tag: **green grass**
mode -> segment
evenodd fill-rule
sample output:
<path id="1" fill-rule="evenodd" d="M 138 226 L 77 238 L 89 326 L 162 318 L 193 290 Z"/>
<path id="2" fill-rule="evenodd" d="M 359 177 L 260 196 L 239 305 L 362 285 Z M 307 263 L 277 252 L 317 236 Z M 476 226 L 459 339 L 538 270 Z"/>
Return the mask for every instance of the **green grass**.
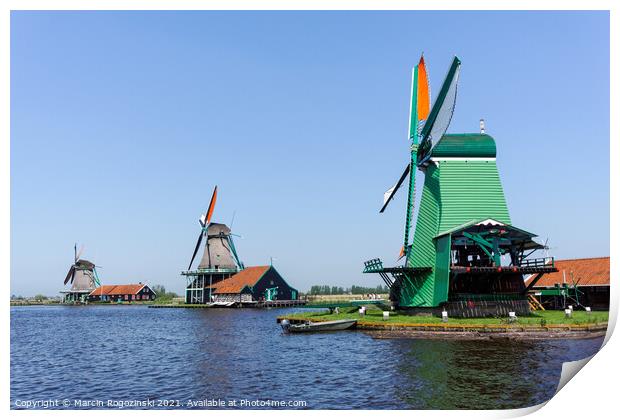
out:
<path id="1" fill-rule="evenodd" d="M 301 312 L 283 316 L 279 318 L 298 319 L 317 321 L 323 321 L 343 319 L 356 319 L 365 322 L 390 324 L 442 324 L 441 317 L 429 316 L 407 315 L 391 311 L 389 319 L 384 321 L 380 310 L 367 310 L 365 317 L 360 316 L 356 308 L 339 308 L 340 314 L 330 314 L 326 311 L 322 312 Z M 589 315 L 584 311 L 575 311 L 572 318 L 565 318 L 564 311 L 537 311 L 528 316 L 521 316 L 517 318 L 516 325 L 535 325 L 539 326 L 552 325 L 577 325 L 607 323 L 609 313 L 605 311 L 593 311 Z M 449 318 L 447 324 L 464 325 L 499 325 L 508 324 L 508 317 L 487 317 L 485 318 Z"/>

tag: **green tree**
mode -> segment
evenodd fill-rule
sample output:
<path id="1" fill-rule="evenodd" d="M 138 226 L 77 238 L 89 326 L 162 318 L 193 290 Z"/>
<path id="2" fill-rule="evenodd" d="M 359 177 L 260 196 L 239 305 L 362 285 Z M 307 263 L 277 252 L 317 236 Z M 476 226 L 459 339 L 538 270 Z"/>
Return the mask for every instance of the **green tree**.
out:
<path id="1" fill-rule="evenodd" d="M 152 288 L 152 289 L 156 294 L 158 296 L 162 296 L 166 294 L 166 288 L 162 285 L 154 285 Z"/>
<path id="2" fill-rule="evenodd" d="M 172 299 L 178 297 L 178 294 L 174 292 L 167 292 L 165 287 L 162 285 L 155 285 L 151 288 L 156 294 L 156 299 L 154 299 L 158 302 L 168 302 L 174 300 Z"/>

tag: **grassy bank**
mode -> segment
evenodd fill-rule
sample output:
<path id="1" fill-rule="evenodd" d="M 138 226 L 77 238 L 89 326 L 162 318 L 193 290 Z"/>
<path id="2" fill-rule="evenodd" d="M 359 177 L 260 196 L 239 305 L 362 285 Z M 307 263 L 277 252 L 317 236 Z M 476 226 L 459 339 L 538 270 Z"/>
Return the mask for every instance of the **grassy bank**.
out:
<path id="1" fill-rule="evenodd" d="M 389 320 L 383 320 L 382 310 L 368 310 L 365 316 L 361 316 L 356 308 L 341 308 L 339 314 L 331 314 L 327 312 L 303 312 L 277 317 L 281 319 L 319 321 L 323 321 L 343 319 L 357 319 L 359 324 L 389 324 L 412 325 L 426 325 L 430 324 L 447 325 L 496 326 L 509 325 L 508 318 L 493 317 L 479 318 L 450 318 L 445 324 L 440 317 L 406 315 L 395 312 L 390 312 Z M 565 318 L 564 311 L 537 311 L 528 316 L 519 316 L 516 322 L 509 324 L 511 325 L 536 326 L 541 327 L 555 325 L 586 325 L 607 324 L 609 313 L 605 311 L 594 311 L 588 314 L 584 311 L 574 311 L 572 318 Z"/>
<path id="2" fill-rule="evenodd" d="M 42 300 L 44 301 L 37 300 L 33 300 L 24 299 L 20 300 L 11 300 L 10 302 L 10 306 L 37 306 L 58 305 L 62 303 L 58 300 Z"/>
<path id="3" fill-rule="evenodd" d="M 366 294 L 344 294 L 340 295 L 306 295 L 305 298 L 309 303 L 331 303 L 348 302 L 352 300 L 366 300 L 371 298 Z M 387 300 L 390 296 L 386 294 L 376 294 L 372 299 L 383 299 Z"/>

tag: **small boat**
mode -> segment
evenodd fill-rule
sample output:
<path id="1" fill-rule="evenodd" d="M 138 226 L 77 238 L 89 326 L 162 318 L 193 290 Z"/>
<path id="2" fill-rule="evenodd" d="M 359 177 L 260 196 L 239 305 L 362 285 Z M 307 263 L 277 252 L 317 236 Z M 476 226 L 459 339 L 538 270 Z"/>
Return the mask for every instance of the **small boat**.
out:
<path id="1" fill-rule="evenodd" d="M 333 321 L 317 322 L 306 321 L 303 323 L 295 324 L 291 324 L 289 320 L 283 319 L 280 324 L 284 331 L 288 333 L 316 332 L 335 331 L 345 330 L 353 326 L 358 322 L 354 319 L 337 320 Z"/>
<path id="2" fill-rule="evenodd" d="M 232 301 L 215 301 L 211 303 L 206 305 L 209 305 L 211 307 L 230 307 L 234 306 L 236 302 Z"/>

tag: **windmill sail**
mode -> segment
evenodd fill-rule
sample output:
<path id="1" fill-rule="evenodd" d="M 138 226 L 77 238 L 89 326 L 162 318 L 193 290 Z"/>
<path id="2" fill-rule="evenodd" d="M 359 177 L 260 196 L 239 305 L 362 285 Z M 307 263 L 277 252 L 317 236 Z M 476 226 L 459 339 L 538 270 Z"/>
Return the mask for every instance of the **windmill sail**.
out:
<path id="1" fill-rule="evenodd" d="M 215 186 L 209 206 L 206 215 L 205 224 L 209 224 L 212 216 L 217 199 L 217 186 Z"/>
<path id="2" fill-rule="evenodd" d="M 399 259 L 407 253 L 411 228 L 411 222 L 414 214 L 415 194 L 415 170 L 418 165 L 418 160 L 419 128 L 425 122 L 429 115 L 430 111 L 430 86 L 424 58 L 422 55 L 417 66 L 414 67 L 412 78 L 411 107 L 410 124 L 411 156 L 410 167 L 414 169 L 411 172 L 409 182 L 409 190 L 405 225 L 403 247 L 400 254 Z"/>
<path id="3" fill-rule="evenodd" d="M 430 112 L 427 120 L 422 130 L 420 147 L 418 151 L 418 165 L 422 164 L 429 159 L 433 149 L 445 133 L 450 123 L 454 110 L 456 100 L 461 61 L 455 56 L 435 102 Z"/>
<path id="4" fill-rule="evenodd" d="M 194 260 L 197 254 L 200 247 L 202 240 L 203 235 L 204 237 L 204 233 L 201 231 L 198 237 L 197 243 L 190 262 L 188 267 L 188 271 L 190 270 Z"/>
<path id="5" fill-rule="evenodd" d="M 65 285 L 70 282 L 71 282 L 72 284 L 75 273 L 75 267 L 76 266 L 72 265 L 69 270 L 67 276 L 65 277 L 64 284 Z"/>
<path id="6" fill-rule="evenodd" d="M 430 84 L 425 64 L 424 57 L 422 56 L 418 65 L 417 96 L 417 119 L 419 123 L 426 120 L 430 112 Z M 410 139 L 414 133 L 410 132 Z M 419 124 L 420 127 L 423 124 Z"/>
<path id="7" fill-rule="evenodd" d="M 416 194 L 413 190 L 415 187 L 415 172 L 410 172 L 411 166 L 416 167 L 417 163 L 415 159 L 419 136 L 419 128 L 430 113 L 430 85 L 423 55 L 418 64 L 414 67 L 412 72 L 411 89 L 410 114 L 409 125 L 409 139 L 412 144 L 412 153 L 411 162 L 407 167 L 396 184 L 385 192 L 383 204 L 380 213 L 384 212 L 387 206 L 406 179 L 407 175 L 411 176 L 410 181 L 408 203 L 409 209 L 414 205 L 411 196 Z M 407 235 L 408 237 L 408 229 L 406 227 Z"/>
<path id="8" fill-rule="evenodd" d="M 400 187 L 403 183 L 410 171 L 410 165 L 407 165 L 403 173 L 398 181 L 394 186 L 387 190 L 384 194 L 384 198 L 383 205 L 379 213 L 383 213 L 389 203 L 394 197 L 396 193 Z"/>
<path id="9" fill-rule="evenodd" d="M 205 230 L 209 228 L 211 218 L 213 214 L 215 205 L 217 200 L 217 186 L 215 186 L 209 205 L 205 214 L 202 214 L 199 219 L 199 222 L 202 228 L 200 233 L 198 237 L 197 243 L 188 267 L 188 272 L 191 268 L 191 267 L 201 245 L 202 239 L 206 232 Z"/>

